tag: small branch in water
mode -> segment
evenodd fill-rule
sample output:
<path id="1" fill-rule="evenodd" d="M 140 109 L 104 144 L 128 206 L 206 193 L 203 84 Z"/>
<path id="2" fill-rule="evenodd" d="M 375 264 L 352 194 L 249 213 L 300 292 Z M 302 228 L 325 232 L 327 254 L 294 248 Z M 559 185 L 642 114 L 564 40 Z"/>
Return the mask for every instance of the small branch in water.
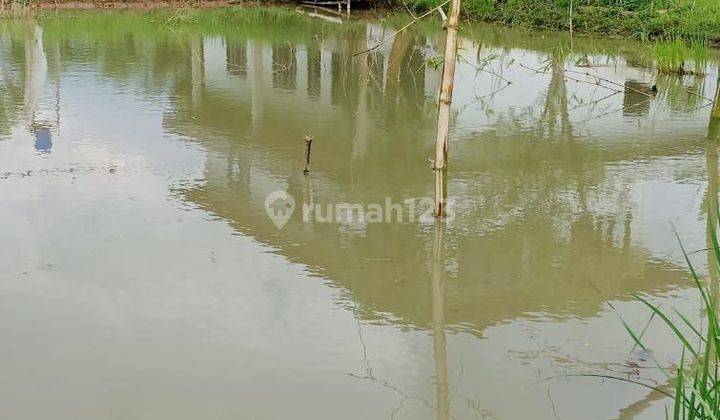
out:
<path id="1" fill-rule="evenodd" d="M 607 79 L 598 78 L 594 81 L 580 79 L 569 76 L 565 74 L 563 76 L 564 79 L 572 81 L 579 83 L 590 84 L 588 85 L 598 86 L 616 93 L 623 93 L 623 90 L 608 86 L 606 84 L 600 83 L 605 81 Z M 550 72 L 546 67 L 538 69 L 533 68 L 525 65 L 519 62 L 519 66 L 534 73 L 539 74 L 549 74 Z M 653 98 L 652 96 L 648 94 L 641 91 L 637 91 L 641 94 L 648 97 Z M 564 73 L 573 73 L 573 71 L 563 68 Z M 594 77 L 588 73 L 584 73 L 589 76 Z M 614 81 L 609 84 L 616 84 Z"/>
<path id="2" fill-rule="evenodd" d="M 303 174 L 308 174 L 310 172 L 309 167 L 310 163 L 311 149 L 312 143 L 314 139 L 313 139 L 312 135 L 306 135 L 305 138 L 305 148 L 306 146 L 305 155 L 305 166 L 303 170 Z"/>
<path id="3" fill-rule="evenodd" d="M 507 79 L 496 71 L 490 67 L 490 70 L 486 69 L 486 67 L 489 67 L 489 62 L 495 57 L 489 57 L 483 60 L 481 65 L 476 65 L 461 56 L 458 56 L 458 61 L 462 62 L 472 67 L 479 72 L 484 72 L 492 75 L 498 78 L 503 81 L 509 85 L 513 83 L 513 82 Z"/>
<path id="4" fill-rule="evenodd" d="M 405 0 L 402 0 L 402 2 L 406 10 L 411 16 L 413 19 L 417 19 L 417 17 L 413 12 L 408 6 Z"/>
<path id="5" fill-rule="evenodd" d="M 644 387 L 660 393 L 667 397 L 675 399 L 674 395 L 657 386 L 650 385 L 639 381 L 620 377 L 598 374 L 568 374 L 564 375 L 555 376 L 543 379 L 530 385 L 533 386 L 542 383 L 558 379 L 578 377 L 605 379 L 629 383 Z"/>
<path id="6" fill-rule="evenodd" d="M 561 420 L 560 417 L 557 412 L 555 404 L 551 396 L 549 387 L 548 389 L 547 387 L 547 396 L 552 408 L 553 413 L 555 417 L 557 420 Z"/>
<path id="7" fill-rule="evenodd" d="M 602 82 L 617 86 L 619 87 L 650 98 L 654 98 L 653 95 L 635 88 L 626 85 L 595 75 L 588 72 L 582 72 L 573 70 L 565 69 L 566 72 L 595 78 L 598 81 L 602 81 Z"/>

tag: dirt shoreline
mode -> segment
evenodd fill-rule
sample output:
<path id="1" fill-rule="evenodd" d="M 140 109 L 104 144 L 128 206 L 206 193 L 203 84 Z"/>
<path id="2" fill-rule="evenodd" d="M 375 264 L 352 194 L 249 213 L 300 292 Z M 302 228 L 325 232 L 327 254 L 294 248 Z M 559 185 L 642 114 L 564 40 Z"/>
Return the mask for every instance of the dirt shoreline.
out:
<path id="1" fill-rule="evenodd" d="M 46 0 L 41 1 L 43 2 L 35 3 L 28 9 L 53 10 L 53 9 L 66 10 L 80 10 L 103 9 L 135 9 L 146 10 L 162 8 L 184 8 L 188 7 L 197 8 L 203 8 L 220 7 L 234 5 L 249 5 L 249 3 L 239 3 L 228 0 L 207 0 L 195 2 L 179 1 L 157 1 L 153 0 L 135 1 L 59 1 L 55 2 Z"/>

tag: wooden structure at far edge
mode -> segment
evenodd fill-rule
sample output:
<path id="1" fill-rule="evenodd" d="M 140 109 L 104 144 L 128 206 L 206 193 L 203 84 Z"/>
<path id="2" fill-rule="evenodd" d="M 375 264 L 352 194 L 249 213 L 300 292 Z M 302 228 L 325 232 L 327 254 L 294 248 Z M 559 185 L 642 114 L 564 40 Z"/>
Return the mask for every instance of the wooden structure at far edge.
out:
<path id="1" fill-rule="evenodd" d="M 338 13 L 342 13 L 343 7 L 344 6 L 346 11 L 349 16 L 351 8 L 351 0 L 303 0 L 299 3 L 306 5 L 322 7 L 337 7 Z"/>

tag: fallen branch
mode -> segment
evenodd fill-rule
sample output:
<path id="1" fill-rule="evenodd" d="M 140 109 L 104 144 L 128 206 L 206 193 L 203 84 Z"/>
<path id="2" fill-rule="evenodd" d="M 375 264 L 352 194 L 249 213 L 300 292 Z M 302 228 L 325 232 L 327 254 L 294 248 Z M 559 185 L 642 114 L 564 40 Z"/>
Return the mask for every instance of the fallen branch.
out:
<path id="1" fill-rule="evenodd" d="M 578 83 L 583 83 L 591 85 L 598 86 L 616 93 L 623 93 L 623 91 L 615 88 L 604 85 L 599 82 L 602 80 L 597 80 L 594 82 L 586 80 L 579 79 L 572 77 L 563 74 L 563 78 L 567 80 L 574 81 Z M 541 70 L 535 69 L 525 65 L 521 63 L 518 63 L 521 67 L 534 72 L 537 74 L 548 74 L 550 73 L 547 69 Z M 639 91 L 646 96 L 653 98 L 652 96 L 648 95 L 643 92 Z M 567 72 L 565 69 L 562 71 Z"/>
<path id="2" fill-rule="evenodd" d="M 600 81 L 621 87 L 649 98 L 653 98 L 654 96 L 635 88 L 595 75 L 588 72 L 581 72 L 573 70 L 567 70 L 566 68 L 565 72 L 593 77 Z"/>
<path id="3" fill-rule="evenodd" d="M 507 79 L 503 76 L 498 73 L 490 66 L 490 70 L 487 70 L 486 67 L 489 67 L 489 64 L 493 57 L 489 57 L 488 59 L 482 60 L 482 65 L 476 65 L 472 63 L 463 57 L 462 56 L 458 56 L 459 61 L 469 65 L 479 72 L 484 72 L 492 75 L 500 79 L 508 84 L 512 84 L 513 82 Z"/>

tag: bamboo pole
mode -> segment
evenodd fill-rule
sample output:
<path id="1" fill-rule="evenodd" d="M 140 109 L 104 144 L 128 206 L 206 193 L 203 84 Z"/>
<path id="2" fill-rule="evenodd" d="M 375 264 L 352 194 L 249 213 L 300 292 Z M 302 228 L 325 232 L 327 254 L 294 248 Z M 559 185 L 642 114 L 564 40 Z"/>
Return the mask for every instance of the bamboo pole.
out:
<path id="1" fill-rule="evenodd" d="M 436 151 L 434 168 L 435 172 L 435 216 L 440 217 L 446 216 L 447 194 L 447 184 L 446 180 L 449 124 L 456 63 L 456 56 L 458 36 L 458 27 L 461 4 L 461 0 L 452 0 L 449 14 L 444 26 L 447 31 L 444 56 L 442 81 L 439 101 L 438 122 L 436 140 Z"/>

